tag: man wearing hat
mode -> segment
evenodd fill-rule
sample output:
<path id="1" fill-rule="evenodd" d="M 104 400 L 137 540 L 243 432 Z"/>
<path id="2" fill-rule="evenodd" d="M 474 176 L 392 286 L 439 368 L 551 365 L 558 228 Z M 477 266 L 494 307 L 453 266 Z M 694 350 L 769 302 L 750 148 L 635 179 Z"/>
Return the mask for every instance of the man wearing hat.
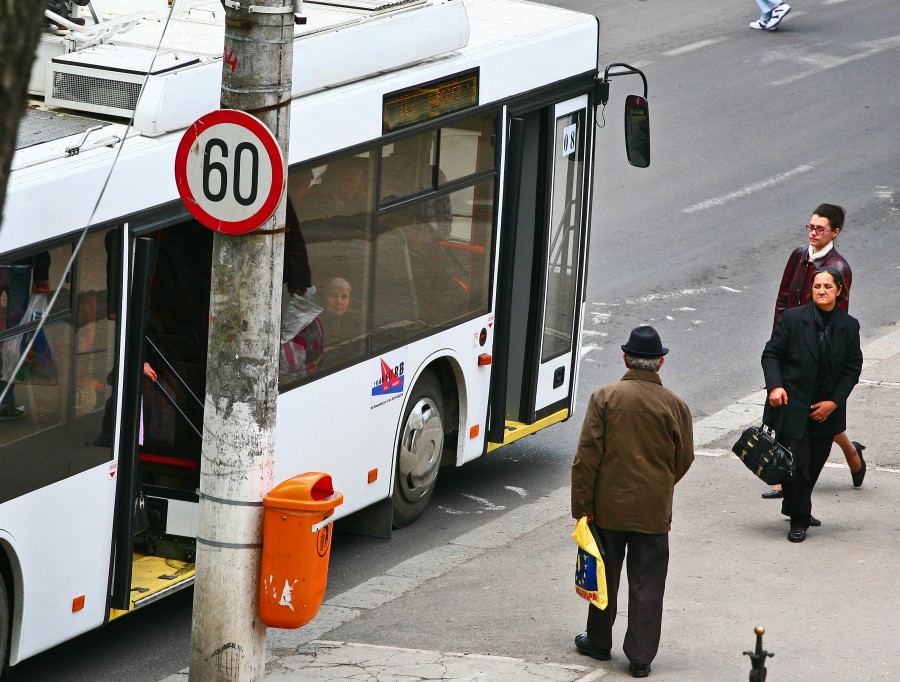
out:
<path id="1" fill-rule="evenodd" d="M 605 552 L 604 560 L 609 604 L 602 610 L 590 604 L 586 631 L 574 638 L 578 652 L 600 660 L 610 660 L 621 568 L 627 552 L 627 573 L 629 585 L 628 624 L 622 648 L 633 677 L 647 677 L 659 645 L 668 557 L 668 534 L 671 525 L 674 485 L 685 475 L 693 461 L 692 418 L 687 404 L 662 385 L 658 372 L 668 352 L 653 326 L 635 327 L 627 344 L 622 346 L 627 371 L 620 381 L 601 387 L 590 397 L 572 469 L 572 515 L 577 519 L 586 516 L 596 524 Z"/>

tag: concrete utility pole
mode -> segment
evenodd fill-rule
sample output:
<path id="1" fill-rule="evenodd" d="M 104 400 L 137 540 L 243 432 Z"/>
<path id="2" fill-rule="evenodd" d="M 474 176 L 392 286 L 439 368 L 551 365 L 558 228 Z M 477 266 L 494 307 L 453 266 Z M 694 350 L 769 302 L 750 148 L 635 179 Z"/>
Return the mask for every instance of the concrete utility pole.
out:
<path id="1" fill-rule="evenodd" d="M 189 680 L 195 682 L 263 680 L 266 629 L 257 616 L 262 524 L 262 499 L 273 486 L 280 313 L 284 246 L 285 201 L 283 197 L 273 217 L 255 233 L 235 237 L 216 232 L 213 249 L 208 361 L 200 487 L 201 491 Z M 224 0 L 226 19 L 221 107 L 250 112 L 272 130 L 287 160 L 294 22 L 291 0 Z"/>

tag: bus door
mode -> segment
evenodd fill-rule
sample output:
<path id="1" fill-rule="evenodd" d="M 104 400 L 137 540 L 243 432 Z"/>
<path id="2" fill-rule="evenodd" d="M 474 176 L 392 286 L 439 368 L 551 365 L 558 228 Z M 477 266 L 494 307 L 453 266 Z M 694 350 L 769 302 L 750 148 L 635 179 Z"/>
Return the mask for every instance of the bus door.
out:
<path id="1" fill-rule="evenodd" d="M 496 324 L 488 436 L 489 448 L 508 443 L 549 423 L 567 418 L 573 402 L 580 325 L 588 195 L 586 185 L 591 136 L 586 95 L 549 106 L 512 115 L 509 121 L 497 290 Z"/>
<path id="2" fill-rule="evenodd" d="M 124 366 L 120 449 L 121 453 L 117 532 L 112 604 L 115 616 L 154 600 L 192 581 L 198 508 L 199 466 L 202 442 L 202 422 L 205 379 L 210 260 L 212 233 L 194 222 L 185 221 L 182 208 L 155 217 L 146 225 L 131 224 L 134 237 Z"/>

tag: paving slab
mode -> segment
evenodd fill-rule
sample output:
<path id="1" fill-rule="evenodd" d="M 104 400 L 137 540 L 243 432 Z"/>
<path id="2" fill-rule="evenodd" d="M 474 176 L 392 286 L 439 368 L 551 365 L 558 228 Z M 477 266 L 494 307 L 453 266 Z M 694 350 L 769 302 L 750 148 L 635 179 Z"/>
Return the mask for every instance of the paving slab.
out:
<path id="1" fill-rule="evenodd" d="M 284 657 L 268 671 L 266 680 L 284 682 L 298 682 L 302 680 L 372 682 L 475 680 L 488 680 L 500 682 L 587 682 L 604 678 L 604 673 L 585 666 L 536 663 L 514 658 L 450 652 L 445 653 L 397 647 L 386 647 L 330 641 L 313 641 L 299 649 L 296 654 Z"/>

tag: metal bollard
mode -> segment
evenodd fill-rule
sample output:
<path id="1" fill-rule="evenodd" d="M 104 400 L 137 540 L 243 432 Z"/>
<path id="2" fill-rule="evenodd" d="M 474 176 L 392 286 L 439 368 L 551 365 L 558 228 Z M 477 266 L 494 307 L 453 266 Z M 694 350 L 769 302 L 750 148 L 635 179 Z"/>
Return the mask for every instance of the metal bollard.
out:
<path id="1" fill-rule="evenodd" d="M 765 632 L 764 627 L 758 626 L 754 630 L 756 637 L 756 646 L 755 651 L 744 651 L 743 654 L 750 657 L 752 666 L 749 676 L 749 682 L 765 682 L 767 673 L 765 665 L 765 658 L 774 656 L 774 653 L 767 652 L 762 647 L 762 637 Z"/>

